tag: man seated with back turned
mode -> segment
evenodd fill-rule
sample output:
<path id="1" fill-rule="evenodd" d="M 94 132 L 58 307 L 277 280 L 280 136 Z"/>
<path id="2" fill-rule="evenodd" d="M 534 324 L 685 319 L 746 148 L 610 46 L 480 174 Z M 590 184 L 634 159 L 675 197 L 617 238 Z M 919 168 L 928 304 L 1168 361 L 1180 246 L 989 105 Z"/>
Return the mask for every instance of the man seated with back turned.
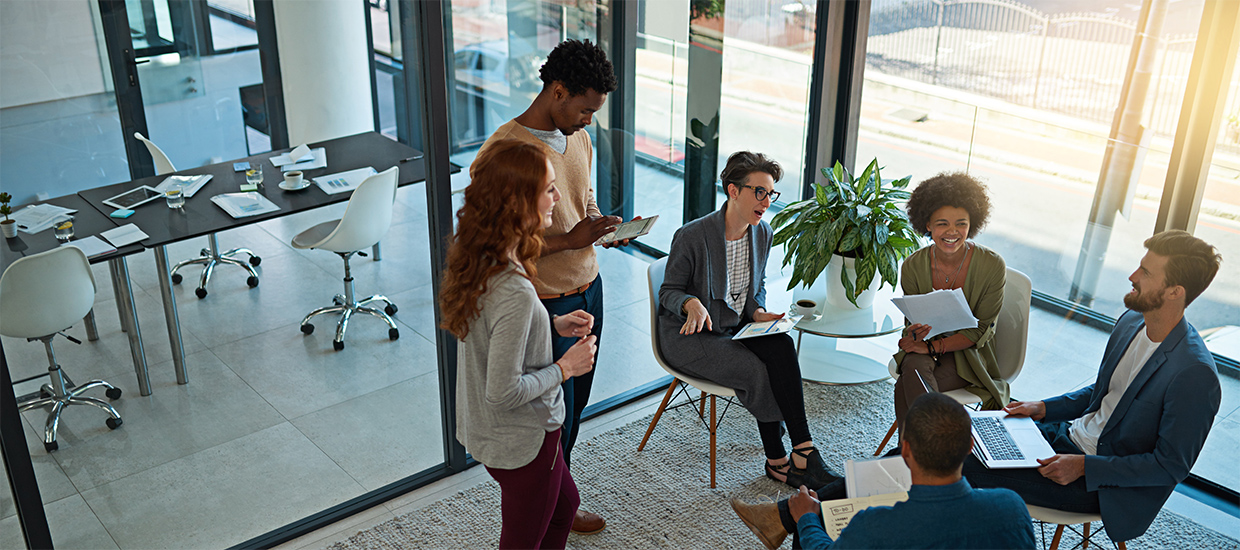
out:
<path id="1" fill-rule="evenodd" d="M 978 487 L 1006 487 L 1015 490 L 1028 504 L 1078 513 L 1100 513 L 1108 536 L 1115 542 L 1131 540 L 1144 534 L 1177 484 L 1187 477 L 1204 444 L 1220 405 L 1221 391 L 1215 362 L 1200 336 L 1184 317 L 1185 308 L 1208 287 L 1218 270 L 1221 257 L 1212 246 L 1186 232 L 1175 230 L 1161 232 L 1143 242 L 1147 252 L 1129 278 L 1133 288 L 1123 299 L 1128 310 L 1119 318 L 1109 338 L 1095 384 L 1045 401 L 1015 402 L 1004 408 L 1009 414 L 1033 417 L 1056 453 L 1037 469 L 989 470 L 971 456 L 963 470 L 969 482 Z"/>
<path id="2" fill-rule="evenodd" d="M 798 494 L 781 503 L 746 504 L 734 497 L 732 505 L 737 514 L 770 550 L 778 548 L 789 531 L 795 532 L 793 547 L 818 549 L 871 548 L 1035 548 L 1031 518 L 1023 501 L 1014 492 L 1004 489 L 975 490 L 961 476 L 962 463 L 972 449 L 971 420 L 964 408 L 952 398 L 938 393 L 927 393 L 916 399 L 906 414 L 904 435 L 899 451 L 913 478 L 908 500 L 891 506 L 877 506 L 858 511 L 836 541 L 832 541 L 825 529 L 816 492 L 802 486 Z"/>

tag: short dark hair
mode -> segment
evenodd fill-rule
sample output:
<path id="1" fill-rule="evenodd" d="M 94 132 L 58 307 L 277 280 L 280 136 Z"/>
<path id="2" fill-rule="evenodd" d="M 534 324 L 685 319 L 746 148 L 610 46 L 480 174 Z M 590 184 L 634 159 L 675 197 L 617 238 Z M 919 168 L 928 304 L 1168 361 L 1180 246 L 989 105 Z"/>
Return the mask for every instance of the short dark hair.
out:
<path id="1" fill-rule="evenodd" d="M 916 464 L 925 472 L 935 476 L 947 476 L 955 473 L 972 449 L 970 416 L 955 399 L 940 393 L 927 393 L 917 398 L 906 412 L 901 438 L 911 447 Z"/>
<path id="2" fill-rule="evenodd" d="M 1190 304 L 1210 285 L 1218 270 L 1223 257 L 1213 246 L 1183 230 L 1169 230 L 1158 233 L 1144 241 L 1145 248 L 1151 252 L 1168 258 L 1165 271 L 1165 286 L 1183 286 L 1186 292 L 1185 306 Z"/>
<path id="3" fill-rule="evenodd" d="M 918 234 L 925 236 L 930 234 L 928 227 L 932 213 L 945 206 L 963 208 L 969 213 L 970 223 L 968 238 L 972 238 L 984 227 L 988 220 L 991 206 L 986 187 L 981 182 L 964 172 L 944 172 L 921 182 L 912 193 L 906 207 L 911 225 Z"/>
<path id="4" fill-rule="evenodd" d="M 604 94 L 614 91 L 618 85 L 615 77 L 612 63 L 608 60 L 603 49 L 587 40 L 583 41 L 569 39 L 559 44 L 551 52 L 539 71 L 540 77 L 546 87 L 558 80 L 572 96 L 582 95 L 589 90 Z"/>
<path id="5" fill-rule="evenodd" d="M 739 151 L 732 154 L 728 159 L 720 175 L 725 191 L 730 184 L 739 188 L 744 186 L 750 174 L 757 172 L 768 173 L 776 183 L 782 178 L 783 172 L 782 168 L 777 162 L 763 154 L 746 151 Z"/>

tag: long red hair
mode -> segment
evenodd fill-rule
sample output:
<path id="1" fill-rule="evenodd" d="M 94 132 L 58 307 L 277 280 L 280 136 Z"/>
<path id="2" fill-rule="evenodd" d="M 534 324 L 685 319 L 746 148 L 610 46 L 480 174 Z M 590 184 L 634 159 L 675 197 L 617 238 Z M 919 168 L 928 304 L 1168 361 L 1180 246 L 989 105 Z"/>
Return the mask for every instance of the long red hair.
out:
<path id="1" fill-rule="evenodd" d="M 538 199 L 544 188 L 548 173 L 547 157 L 540 147 L 513 139 L 496 141 L 478 155 L 471 170 L 472 181 L 465 191 L 465 204 L 457 213 L 457 230 L 450 240 L 440 299 L 442 318 L 441 326 L 463 341 L 469 331 L 469 324 L 480 312 L 479 298 L 486 292 L 489 278 L 507 268 L 510 262 L 509 251 L 514 250 L 526 278 L 532 280 L 537 275 L 534 261 L 541 253 L 543 245 L 543 216 L 538 210 Z"/>

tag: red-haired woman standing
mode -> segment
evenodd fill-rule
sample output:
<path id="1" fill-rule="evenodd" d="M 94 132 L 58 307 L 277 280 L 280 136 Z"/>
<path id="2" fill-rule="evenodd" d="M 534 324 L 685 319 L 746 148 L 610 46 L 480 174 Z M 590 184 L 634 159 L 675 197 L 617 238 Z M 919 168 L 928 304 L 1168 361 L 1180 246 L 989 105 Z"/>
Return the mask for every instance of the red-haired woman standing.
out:
<path id="1" fill-rule="evenodd" d="M 511 139 L 491 146 L 475 162 L 472 184 L 465 190 L 465 204 L 458 213 L 458 230 L 451 240 L 441 294 L 442 326 L 458 337 L 457 438 L 500 484 L 502 524 L 499 548 L 564 548 L 579 501 L 578 493 L 562 455 L 559 441 L 565 412 L 561 383 L 592 369 L 596 338 L 589 335 L 594 319 L 582 310 L 550 319 L 530 282 L 537 275 L 534 263 L 543 246 L 542 232 L 551 222 L 552 209 L 561 196 L 555 186 L 555 171 L 540 148 Z M 559 361 L 552 363 L 551 333 L 553 329 L 562 336 L 583 337 Z"/>

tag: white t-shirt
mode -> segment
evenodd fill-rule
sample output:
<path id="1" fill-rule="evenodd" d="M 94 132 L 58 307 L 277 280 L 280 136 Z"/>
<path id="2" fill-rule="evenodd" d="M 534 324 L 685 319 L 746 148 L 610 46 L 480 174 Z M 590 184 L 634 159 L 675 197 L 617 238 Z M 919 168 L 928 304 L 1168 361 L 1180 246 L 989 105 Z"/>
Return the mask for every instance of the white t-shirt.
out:
<path id="1" fill-rule="evenodd" d="M 1088 455 L 1096 455 L 1098 438 L 1106 425 L 1113 411 L 1133 380 L 1160 344 L 1149 339 L 1144 327 L 1133 339 L 1125 353 L 1119 361 L 1112 375 L 1105 395 L 1098 410 L 1085 415 L 1071 424 L 1069 433 L 1071 440 Z"/>

